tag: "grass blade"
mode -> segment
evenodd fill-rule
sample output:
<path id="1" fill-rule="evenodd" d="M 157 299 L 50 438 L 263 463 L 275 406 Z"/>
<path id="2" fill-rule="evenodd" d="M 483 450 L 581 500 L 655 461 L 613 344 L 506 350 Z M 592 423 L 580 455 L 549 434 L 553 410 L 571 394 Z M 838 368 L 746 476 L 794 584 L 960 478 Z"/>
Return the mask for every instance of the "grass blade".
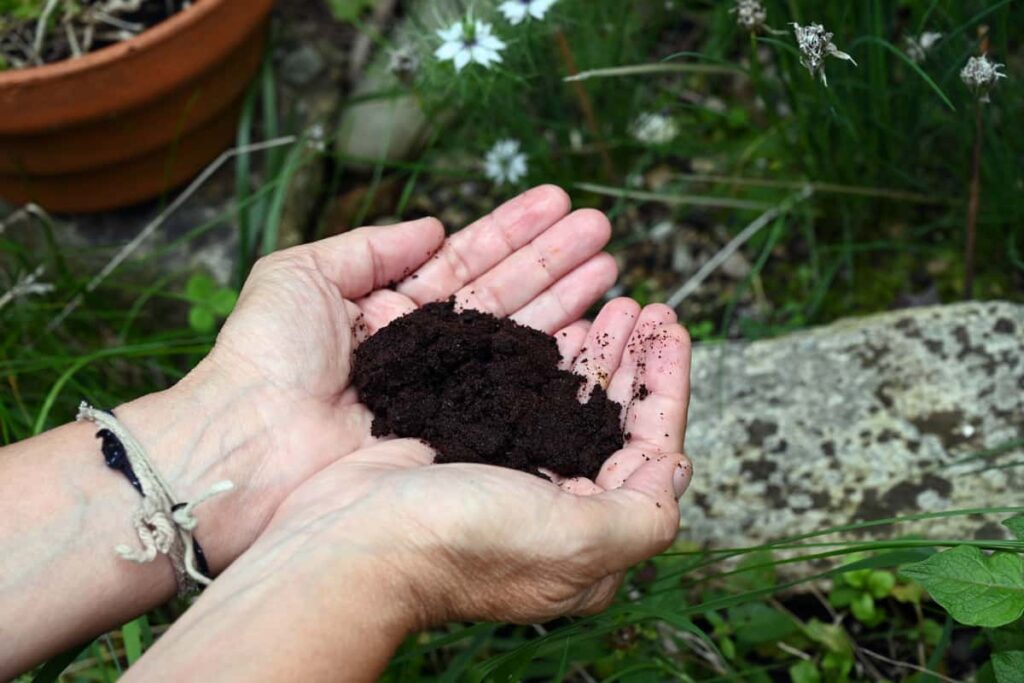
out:
<path id="1" fill-rule="evenodd" d="M 889 42 L 876 36 L 868 36 L 860 39 L 854 42 L 853 46 L 863 43 L 870 43 L 878 45 L 884 48 L 900 59 L 918 75 L 938 96 L 947 107 L 953 112 L 957 111 L 955 106 L 945 93 L 932 78 L 902 51 L 897 48 Z"/>

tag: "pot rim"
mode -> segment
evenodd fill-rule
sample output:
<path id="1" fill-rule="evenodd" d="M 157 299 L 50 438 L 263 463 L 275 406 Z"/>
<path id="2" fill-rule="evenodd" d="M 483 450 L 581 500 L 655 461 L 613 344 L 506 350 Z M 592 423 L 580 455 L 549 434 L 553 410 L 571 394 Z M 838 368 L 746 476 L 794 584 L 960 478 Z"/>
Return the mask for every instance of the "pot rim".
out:
<path id="1" fill-rule="evenodd" d="M 203 20 L 220 5 L 230 0 L 197 0 L 194 4 L 145 30 L 131 39 L 110 45 L 76 58 L 72 57 L 57 62 L 24 68 L 7 70 L 0 72 L 0 87 L 24 85 L 46 80 L 67 78 L 78 74 L 105 67 L 131 54 L 152 49 L 172 36 Z"/>

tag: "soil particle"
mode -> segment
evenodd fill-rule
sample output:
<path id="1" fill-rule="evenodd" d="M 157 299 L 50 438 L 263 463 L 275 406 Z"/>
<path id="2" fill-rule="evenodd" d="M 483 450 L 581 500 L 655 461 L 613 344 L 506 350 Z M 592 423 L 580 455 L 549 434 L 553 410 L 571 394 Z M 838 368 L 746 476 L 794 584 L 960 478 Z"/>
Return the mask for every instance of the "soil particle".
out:
<path id="1" fill-rule="evenodd" d="M 602 386 L 595 386 L 586 404 L 576 398 L 586 379 L 558 368 L 560 357 L 555 339 L 543 333 L 478 311 L 456 312 L 454 300 L 427 305 L 381 329 L 355 351 L 354 382 L 361 399 L 373 413 L 372 435 L 420 438 L 438 452 L 436 462 L 482 462 L 536 473 L 541 467 L 563 477 L 596 477 L 604 460 L 624 444 L 620 420 L 621 406 L 609 400 Z"/>

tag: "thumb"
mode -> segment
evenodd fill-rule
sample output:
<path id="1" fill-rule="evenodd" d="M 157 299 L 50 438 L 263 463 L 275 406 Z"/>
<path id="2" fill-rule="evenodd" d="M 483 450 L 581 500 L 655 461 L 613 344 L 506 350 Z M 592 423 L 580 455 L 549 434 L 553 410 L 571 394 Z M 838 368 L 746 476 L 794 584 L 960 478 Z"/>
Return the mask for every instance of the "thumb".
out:
<path id="1" fill-rule="evenodd" d="M 677 535 L 679 520 L 678 498 L 688 487 L 692 473 L 692 465 L 684 454 L 664 454 L 655 456 L 634 471 L 621 487 L 582 499 L 580 503 L 592 505 L 594 509 L 587 516 L 589 522 L 584 534 L 595 559 L 607 573 L 621 571 L 666 550 L 673 542 Z"/>
<path id="2" fill-rule="evenodd" d="M 684 454 L 663 454 L 656 456 L 650 456 L 650 460 L 636 470 L 626 479 L 621 488 L 639 491 L 657 501 L 662 501 L 665 495 L 670 495 L 674 505 L 688 488 L 692 475 L 692 464 Z"/>
<path id="3" fill-rule="evenodd" d="M 429 259 L 442 245 L 445 235 L 444 227 L 433 217 L 386 226 L 364 227 L 312 243 L 298 246 L 284 252 L 309 253 L 326 277 L 338 287 L 343 297 L 350 299 L 360 298 L 392 282 L 403 279 Z"/>

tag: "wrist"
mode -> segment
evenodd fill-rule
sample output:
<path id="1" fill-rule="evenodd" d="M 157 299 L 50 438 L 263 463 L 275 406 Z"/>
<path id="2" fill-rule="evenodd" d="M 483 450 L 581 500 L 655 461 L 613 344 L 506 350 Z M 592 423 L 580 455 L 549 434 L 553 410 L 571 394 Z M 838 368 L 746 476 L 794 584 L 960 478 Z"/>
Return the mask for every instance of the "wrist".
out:
<path id="1" fill-rule="evenodd" d="M 191 608 L 130 671 L 126 680 L 189 680 L 200 677 L 216 680 L 377 680 L 395 651 L 419 623 L 392 568 L 360 544 L 342 547 L 322 543 L 315 533 L 278 534 L 266 533 L 205 591 Z M 266 657 L 271 650 L 288 656 Z"/>
<path id="2" fill-rule="evenodd" d="M 270 446 L 260 412 L 249 408 L 264 392 L 259 383 L 234 383 L 202 364 L 178 384 L 167 390 L 148 395 L 120 406 L 114 411 L 124 427 L 140 442 L 154 466 L 167 482 L 179 504 L 194 500 L 216 483 L 227 480 L 234 484 L 234 489 L 210 499 L 194 509 L 198 524 L 195 534 L 207 557 L 211 571 L 218 573 L 249 546 L 273 511 L 273 505 L 265 500 L 273 497 L 265 487 L 253 486 L 254 476 L 260 469 Z"/>

